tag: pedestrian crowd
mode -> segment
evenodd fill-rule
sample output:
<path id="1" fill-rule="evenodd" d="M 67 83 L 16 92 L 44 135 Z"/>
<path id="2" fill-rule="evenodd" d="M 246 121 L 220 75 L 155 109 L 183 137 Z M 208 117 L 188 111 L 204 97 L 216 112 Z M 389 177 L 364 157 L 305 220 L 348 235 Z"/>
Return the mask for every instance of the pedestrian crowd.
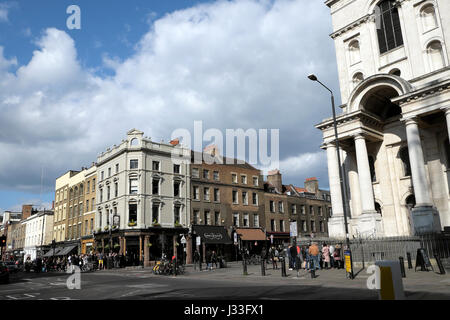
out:
<path id="1" fill-rule="evenodd" d="M 278 269 L 278 262 L 286 260 L 289 262 L 289 270 L 296 270 L 303 269 L 309 271 L 313 269 L 315 270 L 328 269 L 339 269 L 343 268 L 342 248 L 342 244 L 330 245 L 324 243 L 319 247 L 318 242 L 313 242 L 306 245 L 289 245 L 286 249 L 282 246 L 274 246 L 270 247 L 267 256 L 263 257 L 264 258 L 272 263 L 273 269 Z M 265 250 L 263 254 L 265 256 Z"/>

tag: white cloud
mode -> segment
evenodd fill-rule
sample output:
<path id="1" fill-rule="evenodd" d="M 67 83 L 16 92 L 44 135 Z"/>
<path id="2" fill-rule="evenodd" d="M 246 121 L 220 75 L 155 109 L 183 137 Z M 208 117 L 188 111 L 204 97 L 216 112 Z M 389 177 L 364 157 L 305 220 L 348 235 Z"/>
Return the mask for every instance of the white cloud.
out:
<path id="1" fill-rule="evenodd" d="M 8 16 L 9 6 L 5 3 L 0 3 L 0 22 L 8 22 Z"/>
<path id="2" fill-rule="evenodd" d="M 0 159 L 0 188 L 27 190 L 39 190 L 41 167 L 46 168 L 45 180 L 46 192 L 54 188 L 54 179 L 66 171 L 90 164 L 100 152 L 122 140 L 127 130 L 137 128 L 156 140 L 162 138 L 169 139 L 171 132 L 177 128 L 192 128 L 193 120 L 204 120 L 204 128 L 280 128 L 282 169 L 285 178 L 300 180 L 313 174 L 327 180 L 326 169 L 320 166 L 320 156 L 316 156 L 321 140 L 319 131 L 312 126 L 328 116 L 328 96 L 305 78 L 312 70 L 328 83 L 335 83 L 337 78 L 333 43 L 329 37 L 331 22 L 328 9 L 323 3 L 306 0 L 285 0 L 271 1 L 243 0 L 239 1 L 218 1 L 174 12 L 152 22 L 149 30 L 136 46 L 136 53 L 124 61 L 105 55 L 103 67 L 113 69 L 114 76 L 100 77 L 83 68 L 78 61 L 75 43 L 67 33 L 53 28 L 47 29 L 36 43 L 37 48 L 28 64 L 23 65 L 14 73 L 8 72 L 7 67 L 17 62 L 12 58 L 6 59 L 0 47 L 0 146 L 3 155 Z M 300 166 L 296 159 L 303 161 Z"/>

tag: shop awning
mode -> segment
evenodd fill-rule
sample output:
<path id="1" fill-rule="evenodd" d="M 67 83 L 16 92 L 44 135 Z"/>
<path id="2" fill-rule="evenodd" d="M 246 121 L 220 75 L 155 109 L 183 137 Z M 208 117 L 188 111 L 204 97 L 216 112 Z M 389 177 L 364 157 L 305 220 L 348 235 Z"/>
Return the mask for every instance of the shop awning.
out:
<path id="1" fill-rule="evenodd" d="M 232 242 L 230 238 L 227 233 L 226 229 L 221 226 L 193 225 L 192 229 L 194 233 L 202 238 L 202 242 L 206 244 L 231 244 Z"/>
<path id="2" fill-rule="evenodd" d="M 60 251 L 64 248 L 62 247 L 57 247 L 57 249 L 56 247 L 54 251 L 52 247 L 47 253 L 42 256 L 44 257 L 50 257 L 54 255 L 57 256 L 59 251 Z"/>
<path id="3" fill-rule="evenodd" d="M 248 241 L 263 241 L 267 240 L 265 233 L 262 230 L 258 228 L 237 228 L 236 231 L 240 237 L 241 240 Z"/>
<path id="4" fill-rule="evenodd" d="M 56 255 L 60 256 L 64 256 L 70 253 L 73 249 L 77 247 L 76 245 L 71 245 L 73 246 L 68 246 L 63 248 L 61 251 L 56 254 Z"/>

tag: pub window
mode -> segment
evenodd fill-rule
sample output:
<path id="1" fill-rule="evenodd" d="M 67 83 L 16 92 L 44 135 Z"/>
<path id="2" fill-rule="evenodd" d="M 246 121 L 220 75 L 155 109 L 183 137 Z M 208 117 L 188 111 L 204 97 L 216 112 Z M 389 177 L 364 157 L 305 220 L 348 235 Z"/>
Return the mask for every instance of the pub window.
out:
<path id="1" fill-rule="evenodd" d="M 199 210 L 194 210 L 193 213 L 193 224 L 198 224 L 199 222 Z"/>
<path id="2" fill-rule="evenodd" d="M 152 194 L 154 195 L 158 195 L 159 193 L 159 179 L 153 179 L 152 184 Z"/>
<path id="3" fill-rule="evenodd" d="M 176 164 L 174 164 L 173 169 L 175 174 L 179 174 L 180 172 L 180 165 Z"/>
<path id="4" fill-rule="evenodd" d="M 258 194 L 254 192 L 252 194 L 252 201 L 253 205 L 258 205 Z"/>
<path id="5" fill-rule="evenodd" d="M 216 226 L 220 225 L 220 213 L 221 212 L 217 211 L 215 213 L 215 224 Z"/>
<path id="6" fill-rule="evenodd" d="M 158 223 L 159 221 L 159 205 L 157 204 L 153 204 L 152 209 L 152 223 Z"/>
<path id="7" fill-rule="evenodd" d="M 136 179 L 130 179 L 130 194 L 138 194 L 138 180 Z"/>
<path id="8" fill-rule="evenodd" d="M 138 169 L 138 160 L 134 159 L 132 160 L 130 160 L 130 169 Z M 103 180 L 103 177 L 102 178 Z"/>
<path id="9" fill-rule="evenodd" d="M 180 205 L 179 207 L 178 205 L 174 207 L 174 220 L 175 224 L 179 224 L 180 222 Z"/>
<path id="10" fill-rule="evenodd" d="M 253 217 L 253 226 L 255 227 L 259 227 L 259 216 L 258 214 L 254 214 Z"/>
<path id="11" fill-rule="evenodd" d="M 197 186 L 193 186 L 194 200 L 199 200 L 199 187 Z"/>
<path id="12" fill-rule="evenodd" d="M 214 200 L 215 202 L 219 202 L 220 200 L 220 193 L 218 188 L 215 188 L 214 191 Z"/>
<path id="13" fill-rule="evenodd" d="M 210 189 L 205 187 L 204 190 L 204 199 L 205 201 L 209 201 L 210 199 Z"/>
<path id="14" fill-rule="evenodd" d="M 244 205 L 248 205 L 248 196 L 247 192 L 242 192 L 242 201 Z"/>
<path id="15" fill-rule="evenodd" d="M 152 169 L 155 171 L 159 171 L 160 169 L 160 165 L 159 161 L 153 161 L 152 164 Z"/>
<path id="16" fill-rule="evenodd" d="M 233 216 L 233 225 L 237 227 L 239 227 L 239 215 L 238 213 L 234 213 Z"/>
<path id="17" fill-rule="evenodd" d="M 176 181 L 174 183 L 174 197 L 179 197 L 180 195 L 180 182 Z"/>
<path id="18" fill-rule="evenodd" d="M 238 204 L 238 194 L 236 190 L 233 190 L 232 193 L 232 200 L 233 204 Z"/>
<path id="19" fill-rule="evenodd" d="M 249 216 L 246 212 L 243 216 L 243 225 L 244 227 L 248 227 L 249 225 Z"/>
<path id="20" fill-rule="evenodd" d="M 271 226 L 271 230 L 272 232 L 276 231 L 275 224 L 275 220 L 273 219 L 270 220 Z"/>
<path id="21" fill-rule="evenodd" d="M 391 50 L 403 45 L 403 41 L 401 28 L 399 15 L 395 0 L 385 0 L 380 2 L 377 6 L 378 10 L 377 11 L 376 22 L 378 39 L 380 54 L 384 53 Z"/>

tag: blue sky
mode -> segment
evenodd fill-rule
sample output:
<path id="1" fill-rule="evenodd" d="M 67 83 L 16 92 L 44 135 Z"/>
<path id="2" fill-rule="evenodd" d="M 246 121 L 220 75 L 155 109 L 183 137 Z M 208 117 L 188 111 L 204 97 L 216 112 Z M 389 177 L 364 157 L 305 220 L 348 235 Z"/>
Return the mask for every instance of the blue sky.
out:
<path id="1" fill-rule="evenodd" d="M 339 90 L 333 40 L 329 36 L 332 27 L 329 9 L 320 1 L 301 0 L 169 1 L 140 0 L 122 1 L 91 0 L 79 1 L 51 0 L 27 1 L 0 1 L 0 139 L 0 147 L 3 151 L 0 161 L 0 210 L 18 210 L 23 203 L 49 206 L 53 200 L 55 179 L 69 170 L 78 170 L 91 164 L 102 151 L 123 139 L 129 129 L 136 128 L 155 139 L 168 141 L 176 128 L 192 128 L 194 120 L 202 120 L 205 128 L 231 129 L 266 128 L 280 129 L 280 166 L 285 182 L 301 186 L 305 178 L 316 176 L 322 188 L 329 187 L 324 151 L 320 150 L 321 134 L 313 125 L 330 116 L 329 97 L 321 88 L 306 79 L 307 74 L 314 72 L 338 94 Z M 75 3 L 81 8 L 81 30 L 70 30 L 66 27 L 67 7 Z"/>

